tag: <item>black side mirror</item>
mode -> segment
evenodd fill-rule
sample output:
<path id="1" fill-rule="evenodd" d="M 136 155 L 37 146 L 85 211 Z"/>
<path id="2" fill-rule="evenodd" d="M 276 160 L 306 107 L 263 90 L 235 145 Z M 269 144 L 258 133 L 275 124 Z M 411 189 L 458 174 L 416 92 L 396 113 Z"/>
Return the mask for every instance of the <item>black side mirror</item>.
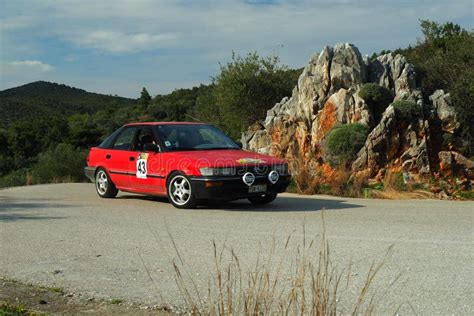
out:
<path id="1" fill-rule="evenodd" d="M 143 151 L 148 152 L 160 152 L 160 150 L 159 146 L 156 145 L 152 143 L 146 143 L 148 144 L 144 144 L 143 149 Z"/>
<path id="2" fill-rule="evenodd" d="M 239 141 L 234 142 L 239 146 L 239 148 L 243 149 L 241 148 L 243 148 L 243 144 Z"/>

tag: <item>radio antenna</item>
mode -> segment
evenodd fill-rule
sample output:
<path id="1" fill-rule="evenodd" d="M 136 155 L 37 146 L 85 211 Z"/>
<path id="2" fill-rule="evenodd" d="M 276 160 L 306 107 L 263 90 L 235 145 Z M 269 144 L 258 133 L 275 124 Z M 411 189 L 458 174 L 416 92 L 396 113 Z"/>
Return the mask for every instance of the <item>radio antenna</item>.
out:
<path id="1" fill-rule="evenodd" d="M 204 123 L 204 122 L 200 120 L 197 118 L 196 118 L 189 114 L 185 114 L 185 116 L 190 118 L 194 120 L 195 121 L 199 122 Z"/>

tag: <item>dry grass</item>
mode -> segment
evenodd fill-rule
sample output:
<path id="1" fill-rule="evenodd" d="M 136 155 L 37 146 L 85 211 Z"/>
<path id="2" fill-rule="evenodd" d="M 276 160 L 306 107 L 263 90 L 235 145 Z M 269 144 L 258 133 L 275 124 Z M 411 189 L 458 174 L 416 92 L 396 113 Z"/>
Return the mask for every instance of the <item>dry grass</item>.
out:
<path id="1" fill-rule="evenodd" d="M 324 214 L 323 216 L 322 233 L 319 239 L 319 248 L 315 239 L 307 240 L 303 225 L 303 240 L 295 248 L 291 246 L 291 236 L 287 237 L 282 247 L 284 255 L 276 257 L 276 242 L 273 243 L 266 258 L 259 257 L 254 266 L 246 269 L 235 252 L 224 245 L 220 247 L 213 242 L 214 269 L 205 293 L 199 290 L 196 280 L 192 278 L 177 249 L 179 261 L 174 263 L 176 281 L 185 302 L 187 312 L 192 314 L 217 315 L 268 315 L 272 314 L 297 315 L 334 315 L 344 313 L 369 315 L 375 312 L 375 293 L 371 290 L 371 286 L 384 263 L 385 259 L 379 263 L 371 266 L 365 280 L 354 300 L 352 309 L 342 311 L 338 303 L 341 298 L 341 287 L 347 289 L 351 283 L 351 263 L 344 271 L 338 271 L 331 262 L 330 255 L 330 247 L 325 235 Z M 288 259 L 292 261 L 292 272 L 285 274 L 285 263 Z M 295 254 L 291 254 L 292 249 L 296 249 Z M 390 255 L 391 246 L 386 254 Z M 342 297 L 347 302 L 349 297 Z"/>
<path id="2" fill-rule="evenodd" d="M 338 196 L 355 197 L 362 197 L 369 178 L 367 174 L 355 174 L 348 170 L 343 166 L 334 169 L 330 169 L 324 172 L 312 174 L 304 169 L 294 176 L 298 193 L 311 195 L 314 194 L 326 194 Z"/>
<path id="3" fill-rule="evenodd" d="M 374 198 L 383 199 L 403 200 L 414 199 L 427 199 L 434 198 L 434 195 L 430 192 L 422 190 L 418 190 L 407 192 L 409 191 L 399 191 L 394 189 L 388 188 L 390 189 L 376 190 L 370 190 L 370 197 Z"/>

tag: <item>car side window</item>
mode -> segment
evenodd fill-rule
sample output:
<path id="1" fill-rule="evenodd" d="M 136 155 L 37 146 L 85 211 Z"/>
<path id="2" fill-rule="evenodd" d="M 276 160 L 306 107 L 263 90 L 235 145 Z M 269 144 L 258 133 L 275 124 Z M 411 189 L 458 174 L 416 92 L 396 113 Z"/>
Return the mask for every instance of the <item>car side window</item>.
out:
<path id="1" fill-rule="evenodd" d="M 131 150 L 131 146 L 133 142 L 134 137 L 136 130 L 136 128 L 126 128 L 119 134 L 114 143 L 113 148 L 113 149 L 120 150 Z"/>
<path id="2" fill-rule="evenodd" d="M 144 127 L 139 129 L 133 148 L 134 151 L 147 151 L 147 148 L 155 148 L 156 152 L 159 148 L 156 141 L 151 128 L 147 127 Z"/>

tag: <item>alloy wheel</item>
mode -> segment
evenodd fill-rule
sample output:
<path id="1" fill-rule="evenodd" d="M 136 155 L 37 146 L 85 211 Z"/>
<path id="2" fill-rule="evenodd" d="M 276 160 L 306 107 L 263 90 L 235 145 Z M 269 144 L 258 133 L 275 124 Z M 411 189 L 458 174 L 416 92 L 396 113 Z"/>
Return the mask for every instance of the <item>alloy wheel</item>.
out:
<path id="1" fill-rule="evenodd" d="M 171 181 L 169 186 L 170 196 L 174 203 L 181 206 L 186 204 L 190 200 L 191 196 L 191 185 L 188 179 L 181 175 L 176 175 Z"/>

